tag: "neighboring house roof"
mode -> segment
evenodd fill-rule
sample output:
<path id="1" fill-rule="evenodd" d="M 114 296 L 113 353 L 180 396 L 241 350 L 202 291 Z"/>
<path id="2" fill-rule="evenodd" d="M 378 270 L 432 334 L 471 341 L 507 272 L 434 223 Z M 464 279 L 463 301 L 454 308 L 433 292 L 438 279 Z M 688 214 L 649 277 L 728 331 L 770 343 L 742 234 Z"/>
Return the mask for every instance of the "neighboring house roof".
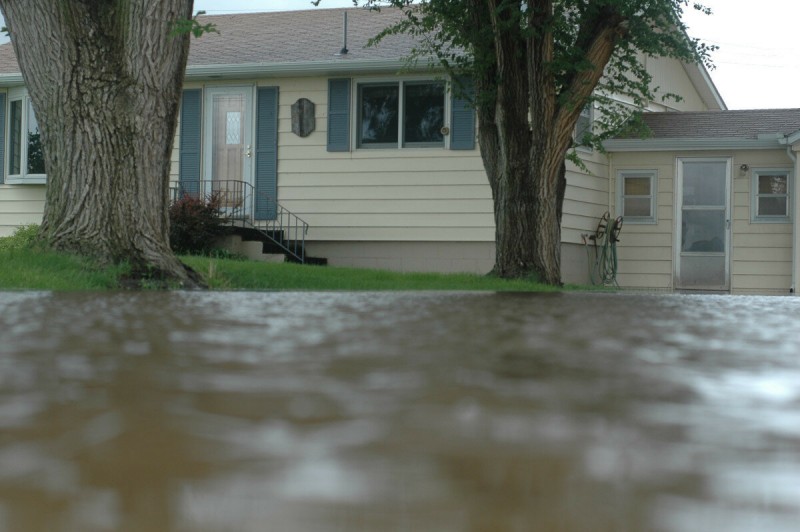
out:
<path id="1" fill-rule="evenodd" d="M 643 139 L 633 135 L 622 135 L 605 143 L 605 148 L 609 151 L 647 151 L 676 149 L 693 150 L 724 148 L 775 148 L 786 144 L 786 139 L 800 130 L 800 109 L 757 109 L 755 110 L 729 110 L 725 111 L 648 113 L 643 115 L 644 122 L 652 132 L 651 136 Z"/>
<path id="2" fill-rule="evenodd" d="M 11 43 L 10 42 L 0 45 L 0 73 L 5 74 L 19 74 L 20 70 Z"/>

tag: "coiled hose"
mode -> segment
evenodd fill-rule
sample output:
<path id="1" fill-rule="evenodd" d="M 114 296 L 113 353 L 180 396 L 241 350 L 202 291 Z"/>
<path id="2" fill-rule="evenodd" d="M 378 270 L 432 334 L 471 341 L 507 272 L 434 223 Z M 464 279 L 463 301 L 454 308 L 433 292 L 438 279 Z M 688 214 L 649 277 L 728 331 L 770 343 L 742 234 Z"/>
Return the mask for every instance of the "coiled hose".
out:
<path id="1" fill-rule="evenodd" d="M 584 235 L 584 242 L 586 246 L 590 272 L 590 279 L 593 285 L 619 286 L 616 279 L 618 263 L 616 244 L 619 240 L 619 236 L 624 219 L 620 216 L 610 221 L 610 215 L 607 211 L 601 218 L 595 234 L 588 236 L 589 240 L 593 240 L 594 257 L 591 256 L 590 248 Z"/>

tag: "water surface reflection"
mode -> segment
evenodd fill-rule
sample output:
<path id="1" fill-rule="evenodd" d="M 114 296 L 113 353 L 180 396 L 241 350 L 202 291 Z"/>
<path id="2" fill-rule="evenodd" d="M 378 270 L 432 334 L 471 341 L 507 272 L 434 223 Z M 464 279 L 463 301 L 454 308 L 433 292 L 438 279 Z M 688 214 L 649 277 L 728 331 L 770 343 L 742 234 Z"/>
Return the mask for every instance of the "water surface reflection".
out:
<path id="1" fill-rule="evenodd" d="M 0 303 L 0 531 L 305 531 L 663 530 L 790 531 L 800 522 L 800 302 L 790 298 L 584 294 L 369 293 L 148 293 L 90 294 L 2 293 Z"/>

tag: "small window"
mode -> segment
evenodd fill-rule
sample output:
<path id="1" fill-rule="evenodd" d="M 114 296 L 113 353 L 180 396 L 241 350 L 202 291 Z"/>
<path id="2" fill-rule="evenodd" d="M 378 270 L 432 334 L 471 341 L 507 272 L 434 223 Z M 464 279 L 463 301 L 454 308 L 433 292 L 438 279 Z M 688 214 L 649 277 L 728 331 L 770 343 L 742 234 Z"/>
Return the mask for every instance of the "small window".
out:
<path id="1" fill-rule="evenodd" d="M 656 201 L 657 173 L 652 170 L 645 170 L 641 171 L 635 170 L 629 171 L 620 171 L 618 175 L 619 189 L 619 210 L 624 219 L 625 223 L 656 223 Z"/>
<path id="2" fill-rule="evenodd" d="M 766 169 L 760 170 L 754 169 L 752 173 L 753 177 L 753 186 L 751 212 L 751 221 L 758 222 L 786 223 L 791 221 L 791 198 L 792 176 L 789 169 Z"/>
<path id="3" fill-rule="evenodd" d="M 357 145 L 361 148 L 439 147 L 444 146 L 444 137 L 442 131 L 445 113 L 445 91 L 444 84 L 440 82 L 418 81 L 408 82 L 374 83 L 359 84 L 358 89 Z"/>
<path id="4" fill-rule="evenodd" d="M 8 183 L 44 183 L 46 178 L 43 145 L 39 128 L 30 99 L 23 91 L 13 91 L 9 93 L 8 122 L 8 167 Z"/>
<path id="5" fill-rule="evenodd" d="M 580 148 L 586 150 L 592 150 L 591 146 L 586 136 L 591 134 L 592 130 L 592 104 L 588 103 L 582 110 L 575 127 L 574 138 L 575 144 Z"/>

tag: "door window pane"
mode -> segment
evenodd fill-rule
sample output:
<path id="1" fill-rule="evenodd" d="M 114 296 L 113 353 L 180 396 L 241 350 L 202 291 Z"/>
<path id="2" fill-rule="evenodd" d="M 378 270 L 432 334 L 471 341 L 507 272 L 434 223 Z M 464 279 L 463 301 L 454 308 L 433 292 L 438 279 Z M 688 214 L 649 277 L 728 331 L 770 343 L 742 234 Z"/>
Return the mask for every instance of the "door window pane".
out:
<path id="1" fill-rule="evenodd" d="M 682 252 L 725 252 L 725 229 L 726 223 L 724 210 L 684 210 L 682 214 Z"/>
<path id="2" fill-rule="evenodd" d="M 242 127 L 241 112 L 237 111 L 230 111 L 226 113 L 226 142 L 228 145 L 237 144 L 235 145 L 241 144 L 241 132 Z"/>
<path id="3" fill-rule="evenodd" d="M 399 108 L 399 84 L 390 85 L 372 85 L 360 86 L 359 117 L 359 145 L 363 146 L 392 144 L 397 146 L 398 140 Z"/>
<path id="4" fill-rule="evenodd" d="M 242 117 L 245 110 L 245 96 L 241 94 L 219 94 L 213 96 L 212 117 L 212 137 L 211 154 L 212 172 L 211 179 L 216 180 L 232 180 L 239 181 L 243 180 L 244 160 L 243 162 L 244 152 L 242 144 L 243 134 L 243 122 Z"/>
<path id="5" fill-rule="evenodd" d="M 440 83 L 427 83 L 423 84 L 404 84 L 404 144 L 422 143 L 427 144 L 443 144 L 444 140 L 441 130 L 444 124 L 444 85 Z"/>
<path id="6" fill-rule="evenodd" d="M 683 205 L 690 206 L 722 206 L 726 204 L 726 174 L 727 164 L 723 162 L 683 162 Z"/>
<path id="7" fill-rule="evenodd" d="M 680 265 L 681 277 L 679 283 L 680 288 L 702 288 L 717 289 L 726 287 L 726 258 L 723 254 L 715 255 L 694 255 L 690 254 L 680 256 Z"/>

